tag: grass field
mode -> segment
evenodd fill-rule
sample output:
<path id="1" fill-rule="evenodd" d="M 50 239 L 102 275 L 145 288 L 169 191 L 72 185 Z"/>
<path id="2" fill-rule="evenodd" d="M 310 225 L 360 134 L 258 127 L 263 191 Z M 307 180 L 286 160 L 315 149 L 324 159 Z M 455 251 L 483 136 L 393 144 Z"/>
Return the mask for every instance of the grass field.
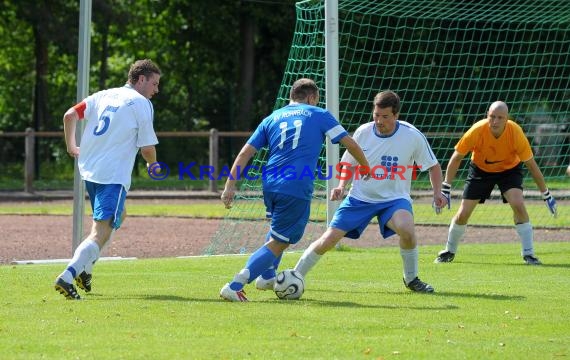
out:
<path id="1" fill-rule="evenodd" d="M 420 249 L 420 277 L 437 288 L 432 295 L 410 293 L 401 283 L 401 259 L 397 248 L 359 249 L 344 248 L 329 252 L 306 278 L 306 292 L 300 301 L 281 301 L 271 292 L 261 292 L 248 285 L 249 303 L 228 303 L 218 299 L 218 290 L 245 264 L 245 256 L 219 256 L 190 258 L 99 262 L 95 268 L 93 291 L 81 301 L 67 301 L 52 289 L 52 282 L 62 268 L 62 264 L 0 266 L 0 359 L 355 359 L 561 359 L 570 357 L 570 310 L 567 291 L 570 284 L 570 245 L 566 243 L 540 243 L 542 267 L 524 266 L 510 244 L 465 244 L 455 262 L 450 264 L 433 264 L 431 255 L 440 248 L 425 246 Z M 286 253 L 281 268 L 293 267 L 300 253 Z"/>
<path id="2" fill-rule="evenodd" d="M 229 213 L 218 201 L 190 201 L 175 203 L 166 201 L 160 202 L 151 202 L 143 200 L 134 201 L 130 198 L 127 202 L 128 216 L 168 216 L 202 218 L 224 218 Z M 48 202 L 20 203 L 0 203 L 0 215 L 14 214 L 69 215 L 73 214 L 73 201 Z M 479 206 L 475 211 L 469 222 L 472 225 L 497 225 L 502 226 L 511 224 L 512 214 L 511 208 L 501 203 L 496 202 Z M 542 221 L 538 221 L 533 225 L 555 228 L 570 228 L 570 217 L 565 215 L 562 201 L 559 206 L 559 215 L 556 219 L 547 215 L 547 211 L 542 201 L 534 202 L 526 201 L 528 213 L 542 217 Z M 436 215 L 429 204 L 418 202 L 414 202 L 414 213 L 422 216 L 416 216 L 416 224 L 448 224 L 455 213 L 457 202 L 452 210 L 444 210 L 441 215 Z M 242 219 L 259 219 L 265 217 L 265 208 L 262 201 L 256 200 L 246 206 L 242 204 L 248 211 L 235 213 Z M 312 201 L 311 220 L 325 221 L 326 214 L 322 212 L 325 207 L 324 202 Z M 91 210 L 88 202 L 85 206 L 86 213 L 91 214 Z M 322 211 L 315 211 L 318 207 Z"/>

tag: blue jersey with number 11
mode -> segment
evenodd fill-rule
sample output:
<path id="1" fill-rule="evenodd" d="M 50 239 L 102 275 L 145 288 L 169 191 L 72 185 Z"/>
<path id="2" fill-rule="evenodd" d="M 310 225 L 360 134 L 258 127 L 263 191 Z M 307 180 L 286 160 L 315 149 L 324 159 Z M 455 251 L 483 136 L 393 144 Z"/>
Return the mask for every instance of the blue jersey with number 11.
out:
<path id="1" fill-rule="evenodd" d="M 264 191 L 286 194 L 303 199 L 310 199 L 313 192 L 313 183 L 316 177 L 316 168 L 319 155 L 326 135 L 330 138 L 333 143 L 338 143 L 344 136 L 348 135 L 346 131 L 328 110 L 306 104 L 291 104 L 275 111 L 262 121 L 248 141 L 249 144 L 257 149 L 267 147 L 269 152 L 269 158 L 262 175 Z"/>

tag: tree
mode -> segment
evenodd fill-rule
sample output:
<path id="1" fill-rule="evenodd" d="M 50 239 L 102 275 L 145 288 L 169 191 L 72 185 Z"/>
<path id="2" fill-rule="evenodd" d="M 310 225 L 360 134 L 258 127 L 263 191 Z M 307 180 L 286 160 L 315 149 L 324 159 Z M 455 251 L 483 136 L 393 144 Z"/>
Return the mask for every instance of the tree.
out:
<path id="1" fill-rule="evenodd" d="M 221 130 L 250 130 L 273 108 L 287 58 L 295 21 L 294 0 L 228 0 L 215 2 L 203 0 L 172 0 L 166 1 L 144 0 L 93 0 L 91 36 L 90 93 L 106 88 L 125 84 L 127 67 L 138 58 L 151 58 L 160 66 L 163 73 L 159 94 L 153 99 L 157 131 L 181 131 L 204 130 L 215 127 Z M 0 79 L 3 85 L 0 91 L 0 131 L 21 131 L 30 126 L 40 130 L 62 130 L 61 116 L 76 100 L 78 30 L 79 20 L 79 2 L 62 0 L 18 1 L 0 0 L 0 56 Z M 171 159 L 180 158 L 180 153 L 190 153 L 203 158 L 208 155 L 206 146 L 197 139 L 171 141 L 161 141 L 161 153 Z M 46 146 L 42 144 L 40 160 L 44 162 L 58 156 L 64 161 L 68 161 L 60 141 L 55 141 Z M 231 158 L 234 144 L 230 143 L 230 149 L 220 153 Z M 8 155 L 18 151 L 13 146 Z"/>

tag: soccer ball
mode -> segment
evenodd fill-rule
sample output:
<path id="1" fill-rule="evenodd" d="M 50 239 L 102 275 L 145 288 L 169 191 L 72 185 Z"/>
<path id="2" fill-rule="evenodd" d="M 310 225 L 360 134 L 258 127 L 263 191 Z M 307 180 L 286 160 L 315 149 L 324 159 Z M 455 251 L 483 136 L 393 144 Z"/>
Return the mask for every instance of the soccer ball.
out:
<path id="1" fill-rule="evenodd" d="M 299 299 L 304 292 L 304 280 L 302 275 L 298 271 L 291 269 L 286 269 L 277 274 L 274 285 L 274 291 L 278 298 L 287 300 L 294 299 Z"/>
<path id="2" fill-rule="evenodd" d="M 566 170 L 567 177 L 568 176 L 570 176 L 570 165 L 569 165 Z"/>

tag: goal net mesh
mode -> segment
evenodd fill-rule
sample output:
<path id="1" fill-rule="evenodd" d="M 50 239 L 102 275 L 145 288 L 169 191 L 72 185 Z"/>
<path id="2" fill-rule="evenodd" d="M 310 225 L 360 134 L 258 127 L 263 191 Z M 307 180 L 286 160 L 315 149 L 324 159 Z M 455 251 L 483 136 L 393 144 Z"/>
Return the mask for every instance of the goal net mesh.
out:
<path id="1" fill-rule="evenodd" d="M 570 8 L 565 0 L 470 1 L 456 0 L 422 0 L 397 2 L 384 0 L 340 0 L 338 5 L 339 47 L 339 120 L 350 133 L 360 125 L 371 121 L 372 99 L 377 92 L 388 89 L 396 91 L 402 99 L 400 119 L 412 123 L 426 135 L 444 171 L 458 138 L 474 123 L 485 117 L 489 103 L 503 99 L 509 106 L 511 119 L 522 126 L 530 140 L 537 161 L 554 196 L 559 200 L 569 196 L 563 191 L 570 186 L 565 172 L 569 164 L 570 96 Z M 275 105 L 277 109 L 287 104 L 290 86 L 297 78 L 306 77 L 314 79 L 321 89 L 321 106 L 325 107 L 325 14 L 323 1 L 304 1 L 296 4 L 297 21 L 288 60 Z M 242 181 L 233 207 L 222 222 L 205 253 L 247 253 L 260 246 L 269 228 L 261 195 L 261 179 Z M 459 204 L 468 164 L 467 158 L 462 164 L 453 185 L 452 209 L 436 217 L 431 207 L 432 194 L 427 172 L 421 174 L 413 184 L 414 212 L 416 223 L 425 226 L 443 226 L 448 224 Z M 525 180 L 525 194 L 531 221 L 535 227 L 568 228 L 568 222 L 563 215 L 554 220 L 549 214 L 531 177 L 527 174 Z M 493 226 L 512 226 L 512 213 L 507 206 L 501 205 L 500 194 L 494 191 L 492 197 L 483 205 L 478 207 L 470 221 L 470 225 Z M 305 247 L 326 229 L 326 183 L 317 180 L 309 224 L 302 241 L 291 249 Z M 267 151 L 261 150 L 252 162 L 259 168 L 267 161 Z M 318 168 L 326 166 L 324 144 Z M 260 174 L 249 173 L 251 179 Z"/>

